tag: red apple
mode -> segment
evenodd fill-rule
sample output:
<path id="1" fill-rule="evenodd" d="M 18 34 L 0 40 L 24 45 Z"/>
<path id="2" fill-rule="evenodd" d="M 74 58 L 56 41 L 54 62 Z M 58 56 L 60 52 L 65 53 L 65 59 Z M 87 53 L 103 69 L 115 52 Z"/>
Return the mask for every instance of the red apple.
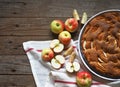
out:
<path id="1" fill-rule="evenodd" d="M 51 23 L 50 28 L 51 26 L 51 31 L 56 34 L 58 34 L 64 30 L 64 23 L 60 20 L 53 20 Z"/>
<path id="2" fill-rule="evenodd" d="M 46 48 L 42 50 L 41 56 L 44 61 L 49 61 L 54 57 L 54 53 L 50 48 Z"/>
<path id="3" fill-rule="evenodd" d="M 92 79 L 91 74 L 85 71 L 80 72 L 80 70 L 77 74 L 76 79 L 77 85 L 80 87 L 90 87 L 92 82 Z"/>
<path id="4" fill-rule="evenodd" d="M 71 33 L 76 31 L 78 28 L 78 21 L 74 18 L 68 18 L 65 22 L 65 29 L 70 32 L 71 32 Z"/>
<path id="5" fill-rule="evenodd" d="M 71 34 L 67 31 L 63 31 L 59 34 L 58 38 L 62 44 L 66 45 L 70 45 L 69 44 L 71 41 Z"/>

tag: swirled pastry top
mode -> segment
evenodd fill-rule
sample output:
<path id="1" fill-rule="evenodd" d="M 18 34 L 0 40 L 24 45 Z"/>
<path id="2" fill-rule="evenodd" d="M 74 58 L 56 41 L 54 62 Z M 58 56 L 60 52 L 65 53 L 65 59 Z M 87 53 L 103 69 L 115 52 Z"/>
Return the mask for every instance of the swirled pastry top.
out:
<path id="1" fill-rule="evenodd" d="M 88 64 L 93 68 L 97 70 L 99 72 L 103 74 L 108 75 L 114 77 L 120 76 L 120 12 L 106 12 L 97 16 L 90 21 L 86 26 L 82 35 L 81 39 L 82 51 L 84 55 L 84 56 L 87 60 Z"/>

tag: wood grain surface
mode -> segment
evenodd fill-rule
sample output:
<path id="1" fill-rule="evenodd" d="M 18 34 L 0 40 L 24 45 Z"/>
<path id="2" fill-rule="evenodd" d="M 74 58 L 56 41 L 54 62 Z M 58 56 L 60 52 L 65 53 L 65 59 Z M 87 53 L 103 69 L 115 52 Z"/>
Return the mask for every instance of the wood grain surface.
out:
<path id="1" fill-rule="evenodd" d="M 50 24 L 52 20 L 56 19 L 60 19 L 64 21 L 68 18 L 73 16 L 72 15 L 73 9 L 77 9 L 81 19 L 81 17 L 83 12 L 85 12 L 89 15 L 87 16 L 90 17 L 95 14 L 101 11 L 111 9 L 120 9 L 120 0 L 0 0 L 0 87 L 36 87 L 27 56 L 26 56 L 22 46 L 22 43 L 26 41 L 30 41 L 32 40 L 37 41 L 41 41 L 50 40 L 54 38 L 57 38 L 57 36 L 53 34 L 50 30 Z M 79 26 L 79 28 L 76 32 L 72 34 L 72 38 L 77 41 L 81 26 Z M 41 77 L 43 76 L 42 74 Z"/>

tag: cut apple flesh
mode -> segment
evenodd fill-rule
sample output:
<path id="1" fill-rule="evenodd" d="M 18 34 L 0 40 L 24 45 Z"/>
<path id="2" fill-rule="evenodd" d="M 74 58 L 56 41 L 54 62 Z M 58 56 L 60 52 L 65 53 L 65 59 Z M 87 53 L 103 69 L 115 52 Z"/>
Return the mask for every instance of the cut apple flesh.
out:
<path id="1" fill-rule="evenodd" d="M 84 40 L 83 45 L 84 50 L 86 50 L 86 40 L 85 42 Z"/>
<path id="2" fill-rule="evenodd" d="M 58 69 L 62 68 L 61 67 L 65 62 L 65 58 L 61 55 L 56 55 L 55 58 L 54 57 L 51 61 L 51 66 L 52 64 L 53 68 Z"/>
<path id="3" fill-rule="evenodd" d="M 56 47 L 60 42 L 58 39 L 53 39 L 55 40 L 52 40 L 50 44 L 50 48 L 52 48 L 52 49 Z"/>
<path id="4" fill-rule="evenodd" d="M 55 57 L 57 61 L 61 64 L 64 64 L 65 63 L 65 59 L 62 55 L 58 55 Z"/>
<path id="5" fill-rule="evenodd" d="M 72 62 L 74 63 L 68 62 L 66 65 L 66 70 L 71 73 L 75 71 L 76 72 L 78 72 L 80 69 L 80 64 L 77 62 Z"/>
<path id="6" fill-rule="evenodd" d="M 80 64 L 77 62 L 73 62 L 74 70 L 76 72 L 80 70 Z"/>
<path id="7" fill-rule="evenodd" d="M 71 73 L 74 71 L 74 67 L 73 67 L 72 63 L 68 62 L 66 65 L 66 70 Z"/>
<path id="8" fill-rule="evenodd" d="M 62 66 L 61 65 L 57 60 L 53 58 L 51 61 L 51 64 L 53 68 L 58 69 Z"/>
<path id="9" fill-rule="evenodd" d="M 59 44 L 53 49 L 55 53 L 59 53 L 63 51 L 64 47 L 64 45 L 63 44 Z"/>

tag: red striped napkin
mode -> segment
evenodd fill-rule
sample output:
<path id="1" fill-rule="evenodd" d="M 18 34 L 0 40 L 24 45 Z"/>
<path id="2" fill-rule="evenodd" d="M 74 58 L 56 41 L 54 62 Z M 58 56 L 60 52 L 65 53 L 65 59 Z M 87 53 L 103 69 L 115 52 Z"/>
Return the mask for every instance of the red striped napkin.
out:
<path id="1" fill-rule="evenodd" d="M 56 70 L 52 68 L 50 63 L 48 62 L 46 62 L 42 61 L 41 57 L 41 53 L 42 49 L 47 48 L 49 47 L 50 41 L 28 41 L 23 43 L 23 47 L 29 60 L 31 67 L 32 72 L 36 83 L 37 87 L 77 87 L 76 82 L 75 75 L 73 74 L 71 75 L 65 72 L 67 71 L 63 68 L 59 70 Z M 119 84 L 120 82 L 115 82 L 117 83 L 113 82 L 104 80 L 99 78 L 95 76 L 93 76 L 93 82 L 91 87 L 111 87 L 107 85 L 112 85 L 112 87 L 119 87 Z M 77 53 L 77 41 L 71 41 L 71 43 L 75 48 Z M 83 68 L 81 64 L 81 71 L 86 69 Z M 79 57 L 78 57 L 79 60 L 75 60 L 78 61 L 81 63 L 81 61 Z"/>
<path id="2" fill-rule="evenodd" d="M 56 71 L 51 71 L 49 75 L 49 79 L 45 87 L 49 87 L 49 85 L 54 84 L 50 87 L 77 87 L 76 80 L 76 78 L 74 74 L 65 73 L 67 72 L 63 69 L 64 70 Z M 110 86 L 109 86 L 100 82 L 94 81 L 93 80 L 91 87 L 112 87 Z"/>

